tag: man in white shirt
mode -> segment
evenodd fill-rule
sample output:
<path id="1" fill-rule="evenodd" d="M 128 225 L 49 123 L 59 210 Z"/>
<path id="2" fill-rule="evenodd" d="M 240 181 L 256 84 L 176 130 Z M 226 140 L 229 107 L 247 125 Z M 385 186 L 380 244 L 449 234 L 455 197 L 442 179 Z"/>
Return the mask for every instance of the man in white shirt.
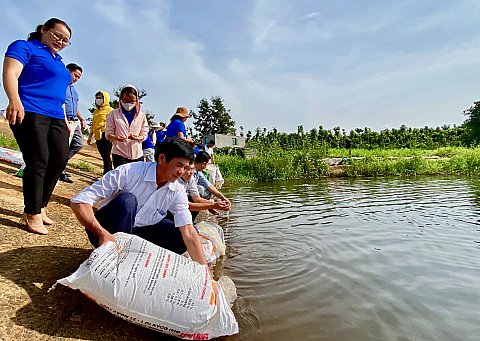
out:
<path id="1" fill-rule="evenodd" d="M 214 140 L 210 140 L 205 147 L 205 152 L 207 152 L 210 156 L 209 164 L 210 163 L 215 164 L 214 151 L 215 142 Z"/>
<path id="2" fill-rule="evenodd" d="M 99 246 L 108 241 L 116 241 L 112 234 L 116 232 L 124 232 L 137 235 L 160 246 L 180 254 L 187 250 L 193 260 L 201 264 L 206 264 L 198 235 L 192 223 L 192 218 L 188 208 L 188 201 L 185 188 L 176 181 L 185 171 L 193 160 L 193 150 L 191 146 L 177 138 L 170 138 L 156 148 L 155 158 L 158 163 L 148 162 L 139 162 L 123 165 L 107 173 L 99 180 L 76 195 L 71 201 L 71 207 L 80 223 L 86 228 L 90 240 L 94 246 Z M 174 214 L 174 222 L 165 218 L 168 210 Z M 101 199 L 98 211 L 94 214 L 93 205 Z"/>
<path id="3" fill-rule="evenodd" d="M 189 209 L 192 215 L 192 219 L 194 221 L 200 210 L 207 210 L 214 215 L 220 215 L 216 210 L 228 211 L 232 205 L 227 202 L 223 200 L 219 202 L 216 202 L 202 198 L 199 193 L 196 180 L 193 176 L 195 170 L 195 166 L 193 162 L 192 162 L 185 172 L 177 181 L 184 186 L 189 199 Z"/>

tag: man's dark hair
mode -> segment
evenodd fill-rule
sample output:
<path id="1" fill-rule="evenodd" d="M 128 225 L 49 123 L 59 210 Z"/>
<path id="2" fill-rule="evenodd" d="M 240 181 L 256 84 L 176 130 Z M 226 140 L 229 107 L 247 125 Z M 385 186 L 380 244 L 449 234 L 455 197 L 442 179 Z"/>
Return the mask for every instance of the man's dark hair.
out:
<path id="1" fill-rule="evenodd" d="M 208 144 L 215 145 L 215 141 L 213 139 L 209 141 Z"/>
<path id="2" fill-rule="evenodd" d="M 211 157 L 210 156 L 207 152 L 203 151 L 199 151 L 195 157 L 195 163 L 202 163 L 207 162 L 209 161 Z"/>
<path id="3" fill-rule="evenodd" d="M 69 63 L 66 67 L 67 69 L 74 72 L 74 71 L 78 70 L 83 73 L 83 68 L 78 65 L 74 63 Z"/>
<path id="4" fill-rule="evenodd" d="M 167 162 L 171 161 L 174 158 L 185 158 L 190 160 L 194 160 L 194 155 L 192 146 L 188 143 L 181 139 L 177 137 L 171 137 L 165 139 L 162 143 L 156 144 L 155 149 L 155 161 L 158 162 L 158 158 L 160 154 L 164 154 Z"/>

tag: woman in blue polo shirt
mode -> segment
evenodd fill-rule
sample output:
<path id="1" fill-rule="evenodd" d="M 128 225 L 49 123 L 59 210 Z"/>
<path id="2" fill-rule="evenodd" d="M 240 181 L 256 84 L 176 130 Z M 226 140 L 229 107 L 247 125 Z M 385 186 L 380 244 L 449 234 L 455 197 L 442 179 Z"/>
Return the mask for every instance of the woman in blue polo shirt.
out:
<path id="1" fill-rule="evenodd" d="M 191 144 L 194 142 L 191 138 L 187 138 L 185 123 L 188 118 L 190 117 L 188 109 L 185 107 L 177 107 L 175 114 L 171 117 L 169 125 L 167 127 L 166 137 L 177 137 Z"/>
<path id="2" fill-rule="evenodd" d="M 44 226 L 54 223 L 45 213 L 45 208 L 50 198 L 56 183 L 67 162 L 68 152 L 68 140 L 69 132 L 66 124 L 64 110 L 62 106 L 65 101 L 66 90 L 72 79 L 70 73 L 65 67 L 58 52 L 70 44 L 71 30 L 65 22 L 55 18 L 51 18 L 44 24 L 37 27 L 35 32 L 30 33 L 27 40 L 18 40 L 10 44 L 5 55 L 3 67 L 3 85 L 9 101 L 6 111 L 6 116 L 23 156 L 26 167 L 23 174 L 24 216 L 27 229 L 32 232 L 40 234 L 47 234 L 49 230 Z"/>

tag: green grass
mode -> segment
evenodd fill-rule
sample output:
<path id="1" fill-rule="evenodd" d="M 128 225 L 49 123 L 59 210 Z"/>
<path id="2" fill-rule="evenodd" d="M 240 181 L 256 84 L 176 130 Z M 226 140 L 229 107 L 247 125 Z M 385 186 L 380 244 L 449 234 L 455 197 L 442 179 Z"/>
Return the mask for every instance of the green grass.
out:
<path id="1" fill-rule="evenodd" d="M 226 181 L 265 181 L 309 178 L 310 179 L 328 176 L 347 177 L 404 176 L 431 175 L 480 175 L 480 148 L 470 148 L 450 147 L 431 150 L 412 149 L 374 150 L 351 150 L 343 149 L 291 151 L 285 151 L 274 147 L 269 149 L 249 151 L 247 159 L 236 156 L 217 156 L 216 160 Z M 335 172 L 322 160 L 326 157 L 339 157 L 344 159 L 344 166 L 334 168 Z"/>
<path id="2" fill-rule="evenodd" d="M 69 163 L 67 164 L 73 168 L 78 169 L 82 171 L 95 173 L 95 168 L 91 163 L 81 160 L 77 161 L 79 162 L 73 163 Z"/>
<path id="3" fill-rule="evenodd" d="M 18 144 L 17 143 L 14 137 L 7 136 L 3 134 L 0 134 L 0 147 L 3 147 L 15 150 L 19 150 Z"/>

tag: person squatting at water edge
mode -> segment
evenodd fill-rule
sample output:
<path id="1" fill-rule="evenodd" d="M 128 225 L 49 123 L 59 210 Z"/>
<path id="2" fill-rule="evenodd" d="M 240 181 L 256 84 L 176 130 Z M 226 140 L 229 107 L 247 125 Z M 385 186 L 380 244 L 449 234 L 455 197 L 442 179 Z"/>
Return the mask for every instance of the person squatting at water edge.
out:
<path id="1" fill-rule="evenodd" d="M 207 210 L 214 215 L 220 215 L 216 210 L 228 211 L 231 207 L 231 205 L 228 201 L 224 201 L 216 202 L 202 198 L 199 194 L 196 179 L 192 176 L 195 172 L 195 166 L 193 161 L 189 166 L 185 172 L 177 181 L 184 186 L 188 196 L 189 202 L 189 210 L 191 211 L 193 222 L 201 210 Z"/>
<path id="2" fill-rule="evenodd" d="M 87 141 L 89 145 L 92 143 L 92 137 L 96 143 L 98 151 L 103 161 L 103 175 L 114 168 L 113 167 L 111 157 L 112 143 L 106 139 L 105 132 L 106 119 L 109 113 L 114 110 L 110 105 L 110 94 L 104 91 L 98 91 L 95 95 L 95 111 L 94 109 L 89 135 Z"/>
<path id="3" fill-rule="evenodd" d="M 198 234 L 193 225 L 192 218 L 188 208 L 188 201 L 185 189 L 177 180 L 185 171 L 193 159 L 193 150 L 190 145 L 178 138 L 169 138 L 159 145 L 155 153 L 156 162 L 136 162 L 123 165 L 109 172 L 100 179 L 76 195 L 71 201 L 71 207 L 80 223 L 86 228 L 88 236 L 92 244 L 97 247 L 109 241 L 116 241 L 112 233 L 121 232 L 133 234 L 176 253 L 181 254 L 187 250 L 193 260 L 201 264 L 206 264 Z M 94 214 L 93 205 L 101 199 L 98 211 Z M 167 210 L 173 214 L 175 220 L 166 219 Z"/>
<path id="4" fill-rule="evenodd" d="M 69 45 L 72 31 L 64 21 L 56 18 L 51 18 L 42 25 L 38 25 L 35 32 L 30 33 L 27 40 L 18 40 L 10 44 L 6 52 L 3 67 L 3 85 L 9 101 L 6 111 L 6 117 L 10 124 L 11 129 L 22 153 L 26 167 L 23 172 L 24 220 L 27 229 L 32 232 L 45 235 L 49 232 L 45 225 L 49 225 L 54 222 L 47 216 L 45 210 L 57 181 L 66 165 L 68 157 L 68 150 L 69 130 L 65 121 L 65 113 L 63 107 L 65 100 L 67 88 L 72 81 L 72 76 L 63 63 L 59 52 Z"/>
<path id="5" fill-rule="evenodd" d="M 79 96 L 73 84 L 77 82 L 81 77 L 83 73 L 83 69 L 76 64 L 71 63 L 66 66 L 72 76 L 72 83 L 67 87 L 65 105 L 65 112 L 70 131 L 70 142 L 67 162 L 78 152 L 82 149 L 85 144 L 83 132 L 86 128 L 86 122 L 78 107 Z M 64 169 L 60 177 L 60 181 L 70 183 L 74 183 Z"/>
<path id="6" fill-rule="evenodd" d="M 194 141 L 190 138 L 187 138 L 186 128 L 184 122 L 190 117 L 188 109 L 185 107 L 177 107 L 175 114 L 171 117 L 170 122 L 167 127 L 166 137 L 178 137 L 183 140 L 193 145 Z"/>
<path id="7" fill-rule="evenodd" d="M 143 161 L 142 143 L 147 136 L 148 126 L 146 115 L 140 111 L 140 106 L 137 89 L 132 84 L 127 84 L 122 88 L 119 98 L 120 104 L 119 108 L 115 109 L 107 116 L 105 132 L 107 139 L 112 142 L 112 159 L 114 168 L 127 163 L 139 161 Z"/>
<path id="8" fill-rule="evenodd" d="M 198 187 L 198 191 L 201 197 L 207 199 L 211 199 L 213 195 L 228 203 L 229 210 L 231 206 L 230 200 L 225 197 L 219 190 L 206 179 L 202 172 L 207 167 L 210 157 L 208 153 L 204 151 L 200 151 L 196 156 L 194 161 L 195 167 L 194 175 L 193 176 L 196 182 Z"/>

